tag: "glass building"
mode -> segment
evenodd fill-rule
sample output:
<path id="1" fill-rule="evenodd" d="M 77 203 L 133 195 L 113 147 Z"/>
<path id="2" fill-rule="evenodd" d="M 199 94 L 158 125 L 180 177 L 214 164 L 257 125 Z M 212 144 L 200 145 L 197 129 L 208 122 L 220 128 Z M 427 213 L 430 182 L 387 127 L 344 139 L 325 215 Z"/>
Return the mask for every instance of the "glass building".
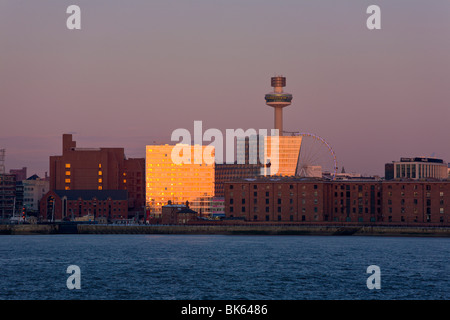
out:
<path id="1" fill-rule="evenodd" d="M 212 208 L 212 200 L 214 196 L 214 161 L 211 162 L 204 158 L 206 153 L 211 152 L 210 156 L 214 159 L 214 149 L 205 150 L 212 146 L 193 146 L 176 144 L 178 145 L 146 145 L 146 203 L 151 216 L 160 216 L 162 211 L 162 206 L 167 205 L 170 200 L 172 204 L 185 204 L 188 200 L 189 204 L 189 208 L 195 211 L 200 215 L 210 215 Z M 173 160 L 172 153 L 176 154 L 174 147 L 180 148 L 186 161 L 179 163 Z M 189 155 L 183 154 L 188 149 Z"/>

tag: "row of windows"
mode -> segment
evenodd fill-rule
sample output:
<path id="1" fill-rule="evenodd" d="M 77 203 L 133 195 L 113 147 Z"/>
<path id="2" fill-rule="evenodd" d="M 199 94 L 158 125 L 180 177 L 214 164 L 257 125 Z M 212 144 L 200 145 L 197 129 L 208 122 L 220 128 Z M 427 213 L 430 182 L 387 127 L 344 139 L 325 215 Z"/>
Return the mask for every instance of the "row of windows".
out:
<path id="1" fill-rule="evenodd" d="M 234 199 L 232 198 L 228 200 L 230 205 L 234 204 Z M 264 200 L 266 204 L 270 204 L 270 199 L 268 198 Z M 244 197 L 242 200 L 241 198 L 241 203 L 244 204 L 246 203 L 246 199 Z M 282 199 L 277 199 L 277 204 L 282 204 Z M 256 199 L 253 199 L 253 203 L 256 204 L 258 203 L 258 199 L 254 198 Z M 306 204 L 306 199 L 301 199 L 301 203 L 304 204 Z M 313 199 L 314 204 L 318 204 L 318 199 Z M 293 204 L 293 198 L 289 199 L 289 204 Z"/>
<path id="2" fill-rule="evenodd" d="M 71 164 L 69 163 L 65 163 L 65 168 L 67 169 L 71 169 Z M 98 166 L 99 169 L 103 168 L 102 167 L 101 163 L 99 163 Z"/>
<path id="3" fill-rule="evenodd" d="M 246 207 L 242 206 L 244 207 L 241 207 L 241 213 L 245 213 L 246 211 Z M 253 212 L 259 212 L 259 207 L 253 207 Z M 270 212 L 270 207 L 265 206 L 265 211 L 266 213 Z M 277 212 L 281 213 L 282 211 L 282 207 L 277 207 Z M 316 214 L 318 212 L 318 208 L 314 206 L 313 210 Z M 230 209 L 230 213 L 234 212 L 234 207 L 231 206 Z M 290 206 L 289 210 L 290 212 L 294 212 L 294 208 Z M 306 208 L 301 208 L 302 212 L 306 212 Z"/>
<path id="4" fill-rule="evenodd" d="M 253 184 L 253 189 L 258 189 L 258 185 L 256 183 L 254 186 Z M 234 189 L 234 185 L 230 184 L 229 187 L 229 189 Z M 292 185 L 289 185 L 289 189 L 294 189 L 294 185 L 290 184 Z M 314 189 L 318 189 L 318 185 L 314 184 L 313 187 Z M 242 190 L 245 190 L 246 186 L 247 185 L 243 185 L 241 186 Z M 302 185 L 302 189 L 306 189 L 306 185 Z M 268 185 L 266 185 L 266 189 L 270 189 L 270 186 Z M 278 185 L 278 189 L 281 189 L 282 187 L 282 185 Z"/>
<path id="5" fill-rule="evenodd" d="M 264 217 L 265 221 L 270 221 L 270 217 L 271 216 L 267 215 Z M 301 216 L 301 221 L 306 221 L 306 216 L 304 215 Z M 289 218 L 290 221 L 294 221 L 294 215 L 290 215 Z M 316 215 L 313 216 L 314 221 L 318 221 L 319 217 Z M 253 218 L 254 220 L 258 220 L 259 218 L 259 216 L 258 215 L 254 215 Z M 278 215 L 277 218 L 278 221 L 282 221 L 282 216 L 280 215 Z M 232 215 L 231 217 L 233 217 Z"/>

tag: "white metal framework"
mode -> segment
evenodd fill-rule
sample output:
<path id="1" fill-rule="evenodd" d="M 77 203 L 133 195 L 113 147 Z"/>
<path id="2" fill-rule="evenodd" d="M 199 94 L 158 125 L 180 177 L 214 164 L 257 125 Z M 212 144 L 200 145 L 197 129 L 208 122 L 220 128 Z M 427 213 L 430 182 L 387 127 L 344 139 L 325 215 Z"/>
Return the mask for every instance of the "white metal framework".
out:
<path id="1" fill-rule="evenodd" d="M 337 158 L 331 146 L 322 138 L 312 133 L 294 132 L 283 132 L 296 136 L 302 136 L 302 141 L 297 166 L 297 170 L 296 175 L 303 177 L 315 177 L 320 172 L 320 177 L 325 176 L 323 173 L 329 174 L 331 179 L 335 179 L 338 169 Z"/>

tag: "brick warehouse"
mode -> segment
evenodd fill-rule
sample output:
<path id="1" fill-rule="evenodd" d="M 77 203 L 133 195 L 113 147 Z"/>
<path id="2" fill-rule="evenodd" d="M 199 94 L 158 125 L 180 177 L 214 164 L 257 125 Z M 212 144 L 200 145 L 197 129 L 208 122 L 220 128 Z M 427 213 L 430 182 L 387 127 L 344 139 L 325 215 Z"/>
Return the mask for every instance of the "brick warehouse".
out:
<path id="1" fill-rule="evenodd" d="M 275 222 L 322 223 L 326 222 L 353 223 L 431 224 L 450 225 L 450 180 L 431 180 L 427 181 L 397 180 L 386 181 L 380 180 L 355 180 L 329 181 L 320 179 L 290 178 L 270 178 L 266 177 L 257 179 L 244 179 L 237 181 L 225 183 L 225 213 L 227 218 L 236 218 L 257 222 L 268 221 Z"/>
<path id="2" fill-rule="evenodd" d="M 116 190 L 126 190 L 128 207 L 127 212 L 120 212 L 124 218 L 143 217 L 145 208 L 145 158 L 127 158 L 124 152 L 124 148 L 79 148 L 73 139 L 71 134 L 63 134 L 62 138 L 62 155 L 54 156 L 50 156 L 50 191 L 106 191 L 101 194 L 110 192 L 112 196 Z"/>

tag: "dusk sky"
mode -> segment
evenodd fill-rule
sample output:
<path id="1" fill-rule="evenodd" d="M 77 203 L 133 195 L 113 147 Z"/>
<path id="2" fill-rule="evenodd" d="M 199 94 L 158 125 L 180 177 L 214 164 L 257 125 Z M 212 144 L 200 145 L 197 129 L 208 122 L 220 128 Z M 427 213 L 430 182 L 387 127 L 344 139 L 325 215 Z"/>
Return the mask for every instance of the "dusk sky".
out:
<path id="1" fill-rule="evenodd" d="M 450 162 L 450 0 L 419 1 L 411 0 L 382 1 L 290 0 L 98 0 L 94 1 L 0 0 L 0 148 L 6 149 L 6 170 L 28 167 L 28 176 L 36 173 L 42 177 L 49 168 L 49 156 L 62 154 L 62 133 L 73 133 L 78 147 L 124 147 L 127 157 L 145 157 L 145 145 L 170 142 L 172 131 L 183 127 L 192 132 L 195 119 L 203 121 L 203 129 L 216 128 L 221 130 L 241 128 L 268 129 L 273 128 L 273 109 L 265 105 L 264 95 L 271 91 L 270 77 L 281 74 L 287 78 L 286 92 L 293 94 L 292 105 L 284 110 L 284 129 L 290 131 L 310 132 L 324 138 L 334 149 L 340 167 L 349 172 L 384 175 L 384 164 L 403 157 L 434 156 Z M 73 3 L 81 7 L 81 30 L 68 30 L 66 8 Z M 381 30 L 368 30 L 366 8 L 373 3 L 381 7 Z"/>

